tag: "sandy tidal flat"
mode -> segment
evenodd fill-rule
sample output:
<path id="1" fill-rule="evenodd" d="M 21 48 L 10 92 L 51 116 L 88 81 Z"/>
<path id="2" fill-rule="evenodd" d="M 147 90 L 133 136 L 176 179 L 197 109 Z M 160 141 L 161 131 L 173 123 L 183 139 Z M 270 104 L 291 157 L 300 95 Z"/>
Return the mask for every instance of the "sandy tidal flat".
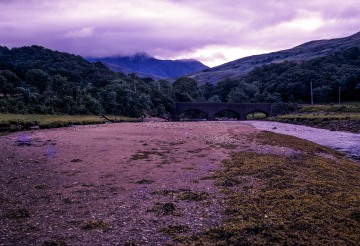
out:
<path id="1" fill-rule="evenodd" d="M 177 238 L 198 235 L 210 228 L 220 226 L 225 220 L 223 211 L 226 201 L 222 188 L 214 184 L 213 176 L 221 167 L 221 161 L 230 158 L 230 153 L 244 151 L 261 154 L 267 154 L 290 157 L 299 154 L 299 150 L 273 144 L 259 145 L 254 139 L 259 132 L 251 126 L 237 122 L 146 122 L 86 126 L 17 133 L 0 137 L 0 245 L 121 245 L 125 244 L 160 245 L 176 242 Z M 250 183 L 254 183 L 254 178 L 246 176 Z M 328 155 L 327 159 L 336 158 Z"/>

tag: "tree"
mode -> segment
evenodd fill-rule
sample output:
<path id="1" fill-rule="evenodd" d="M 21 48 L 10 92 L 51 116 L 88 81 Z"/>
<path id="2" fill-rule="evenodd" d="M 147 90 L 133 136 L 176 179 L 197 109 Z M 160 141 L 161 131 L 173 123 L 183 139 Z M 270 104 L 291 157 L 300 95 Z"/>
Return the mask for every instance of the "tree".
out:
<path id="1" fill-rule="evenodd" d="M 215 87 L 213 93 L 213 95 L 218 95 L 222 101 L 226 101 L 229 94 L 234 88 L 238 86 L 240 81 L 238 80 L 228 79 L 224 79 L 226 80 L 220 81 L 215 85 Z"/>
<path id="2" fill-rule="evenodd" d="M 207 102 L 212 103 L 221 103 L 222 102 L 219 96 L 218 95 L 214 95 L 210 97 L 207 101 Z"/>
<path id="3" fill-rule="evenodd" d="M 62 76 L 58 74 L 52 76 L 51 80 L 52 82 L 53 90 L 58 96 L 63 97 L 71 94 L 73 89 L 72 86 L 71 82 L 65 77 Z"/>
<path id="4" fill-rule="evenodd" d="M 50 89 L 51 84 L 51 80 L 49 74 L 40 69 L 31 69 L 29 70 L 28 70 L 25 76 L 26 80 L 28 83 L 30 85 L 36 88 L 37 88 L 40 93 L 44 93 L 46 91 L 44 90 Z"/>
<path id="5" fill-rule="evenodd" d="M 173 86 L 169 81 L 165 80 L 159 80 L 158 83 L 158 88 L 162 94 L 166 97 L 167 97 L 171 100 L 174 100 L 175 98 L 174 90 Z"/>
<path id="6" fill-rule="evenodd" d="M 9 70 L 2 70 L 4 71 L 0 71 L 0 92 L 2 92 L 6 97 L 6 95 L 10 95 L 15 93 L 15 88 L 21 85 L 21 81 L 17 75 L 13 72 Z"/>
<path id="7" fill-rule="evenodd" d="M 175 100 L 179 102 L 190 102 L 195 101 L 200 97 L 199 90 L 197 85 L 197 81 L 191 78 L 185 77 L 184 77 L 177 79 L 173 84 L 173 86 L 175 94 Z"/>
<path id="8" fill-rule="evenodd" d="M 215 86 L 212 84 L 208 82 L 207 82 L 203 85 L 199 86 L 200 94 L 206 99 L 204 100 L 209 100 L 210 97 L 212 97 L 215 89 Z"/>
<path id="9" fill-rule="evenodd" d="M 7 93 L 8 95 L 7 86 L 7 81 L 5 77 L 1 75 L 0 76 L 0 93 L 2 93 L 5 97 L 6 95 Z"/>
<path id="10" fill-rule="evenodd" d="M 227 97 L 227 101 L 233 103 L 246 103 L 250 101 L 249 97 L 246 94 L 242 88 L 238 87 L 237 87 L 231 91 Z"/>

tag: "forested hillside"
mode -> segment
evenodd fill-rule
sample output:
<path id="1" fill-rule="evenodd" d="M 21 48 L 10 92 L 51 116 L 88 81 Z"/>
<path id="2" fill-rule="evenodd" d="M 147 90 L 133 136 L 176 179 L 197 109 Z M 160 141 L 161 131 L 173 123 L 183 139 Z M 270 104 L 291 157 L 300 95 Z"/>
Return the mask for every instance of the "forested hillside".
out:
<path id="1" fill-rule="evenodd" d="M 293 61 L 298 63 L 325 56 L 330 55 L 335 52 L 354 47 L 360 48 L 360 32 L 359 32 L 347 37 L 325 40 L 317 40 L 308 42 L 300 45 L 293 48 L 270 53 L 251 56 L 242 58 L 223 64 L 219 66 L 204 70 L 198 73 L 190 75 L 190 77 L 196 79 L 199 83 L 203 84 L 206 82 L 215 83 L 226 78 L 235 79 L 251 71 L 255 68 L 265 65 L 280 63 L 287 61 Z"/>
<path id="2" fill-rule="evenodd" d="M 299 63 L 285 61 L 287 62 L 267 65 L 256 68 L 251 72 L 237 79 L 228 79 L 220 82 L 215 85 L 210 95 L 214 95 L 219 96 L 222 101 L 241 102 L 257 102 L 268 101 L 310 103 L 310 82 L 313 82 L 314 103 L 332 103 L 337 102 L 339 87 L 341 92 L 341 99 L 344 101 L 360 101 L 360 49 L 357 47 L 346 49 L 330 55 Z"/>
<path id="3" fill-rule="evenodd" d="M 112 114 L 132 116 L 138 116 L 144 113 L 159 115 L 164 114 L 171 106 L 171 95 L 167 94 L 167 87 L 172 87 L 168 82 L 162 81 L 158 83 L 150 79 L 141 79 L 134 75 L 127 76 L 122 73 L 114 73 L 100 62 L 94 63 L 87 62 L 82 57 L 54 51 L 37 46 L 15 48 L 10 50 L 5 47 L 0 47 L 0 111 L 15 113 L 38 113 L 51 114 L 55 113 L 70 114 Z"/>
<path id="4" fill-rule="evenodd" d="M 236 79 L 227 79 L 214 84 L 208 83 L 199 86 L 196 80 L 189 78 L 181 78 L 172 83 L 165 80 L 155 81 L 150 78 L 140 78 L 134 74 L 115 73 L 99 62 L 95 63 L 86 62 L 82 57 L 60 52 L 53 51 L 37 46 L 10 49 L 0 46 L 0 112 L 7 113 L 74 114 L 109 114 L 131 116 L 149 115 L 154 116 L 166 116 L 171 110 L 173 101 L 226 102 L 235 102 L 239 103 L 248 102 L 310 102 L 310 81 L 313 81 L 314 101 L 318 103 L 330 103 L 338 101 L 339 86 L 341 90 L 341 99 L 349 101 L 360 100 L 360 49 L 356 47 L 343 50 L 327 56 L 300 63 L 286 62 L 262 66 L 245 75 Z"/>

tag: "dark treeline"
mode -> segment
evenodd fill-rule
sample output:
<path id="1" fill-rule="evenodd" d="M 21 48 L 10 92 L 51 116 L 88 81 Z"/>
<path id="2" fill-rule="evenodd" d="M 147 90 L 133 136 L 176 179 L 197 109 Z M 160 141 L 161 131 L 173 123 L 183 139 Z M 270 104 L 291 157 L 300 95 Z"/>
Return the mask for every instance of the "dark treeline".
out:
<path id="1" fill-rule="evenodd" d="M 154 116 L 165 116 L 170 112 L 174 101 L 227 102 L 310 102 L 310 81 L 313 81 L 314 102 L 329 103 L 337 101 L 340 86 L 342 100 L 360 100 L 360 48 L 352 48 L 338 52 L 332 55 L 300 63 L 288 62 L 273 64 L 257 68 L 246 75 L 237 79 L 227 79 L 214 85 L 209 83 L 199 86 L 195 80 L 186 77 L 177 79 L 173 84 L 165 80 L 155 81 L 150 78 L 140 78 L 133 74 L 128 75 L 113 72 L 101 63 L 90 63 L 79 56 L 53 51 L 37 46 L 10 49 L 0 46 L 0 112 L 6 113 L 77 114 L 109 114 L 131 116 L 149 115 Z"/>

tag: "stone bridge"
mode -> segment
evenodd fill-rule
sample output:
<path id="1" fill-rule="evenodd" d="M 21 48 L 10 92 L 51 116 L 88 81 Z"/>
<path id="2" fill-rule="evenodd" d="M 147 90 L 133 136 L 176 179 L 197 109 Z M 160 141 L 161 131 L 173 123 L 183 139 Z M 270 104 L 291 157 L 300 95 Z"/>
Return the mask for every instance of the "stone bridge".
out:
<path id="1" fill-rule="evenodd" d="M 285 112 L 287 107 L 281 106 L 281 104 L 277 104 L 277 105 L 269 103 L 212 103 L 190 102 L 175 102 L 172 115 L 172 120 L 179 120 L 179 115 L 184 112 L 190 110 L 197 110 L 202 112 L 207 115 L 207 120 L 215 120 L 215 116 L 216 114 L 226 110 L 234 112 L 238 115 L 238 120 L 246 120 L 248 114 L 255 112 L 260 112 L 264 113 L 267 117 L 276 115 Z"/>

